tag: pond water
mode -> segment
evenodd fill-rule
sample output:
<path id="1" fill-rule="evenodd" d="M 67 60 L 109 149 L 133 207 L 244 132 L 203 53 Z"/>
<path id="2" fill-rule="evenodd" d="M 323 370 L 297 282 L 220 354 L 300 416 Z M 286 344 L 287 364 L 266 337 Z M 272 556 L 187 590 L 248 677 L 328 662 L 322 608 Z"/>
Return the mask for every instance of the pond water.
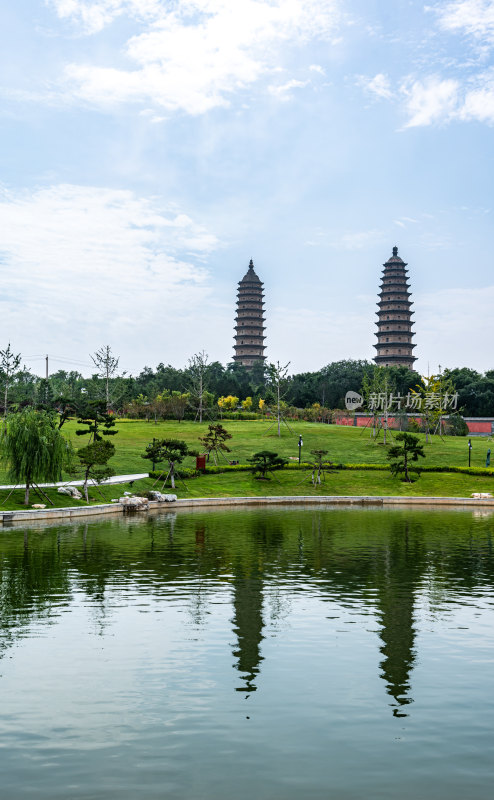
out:
<path id="1" fill-rule="evenodd" d="M 9 798 L 133 798 L 297 800 L 308 798 L 490 799 L 494 761 L 494 517 L 488 513 L 261 507 L 218 511 L 168 512 L 149 517 L 27 529 L 0 529 L 0 768 L 2 797 Z"/>

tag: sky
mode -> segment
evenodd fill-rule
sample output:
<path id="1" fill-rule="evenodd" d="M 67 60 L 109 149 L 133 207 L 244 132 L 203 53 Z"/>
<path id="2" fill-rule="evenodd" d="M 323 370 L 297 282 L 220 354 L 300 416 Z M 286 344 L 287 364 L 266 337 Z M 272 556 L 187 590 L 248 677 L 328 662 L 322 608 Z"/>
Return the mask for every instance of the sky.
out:
<path id="1" fill-rule="evenodd" d="M 211 361 L 231 362 L 236 291 L 251 258 L 265 287 L 267 361 L 289 363 L 291 373 L 315 370 L 340 359 L 374 358 L 376 304 L 382 266 L 396 246 L 409 267 L 415 314 L 416 369 L 424 375 L 445 367 L 468 366 L 483 371 L 494 368 L 494 273 L 493 268 L 494 0 L 457 0 L 425 3 L 418 0 L 55 0 L 20 0 L 0 5 L 0 350 L 9 343 L 35 373 L 41 374 L 47 352 L 51 371 L 75 369 L 91 374 L 90 354 L 107 343 L 120 358 L 120 369 L 132 374 L 161 362 L 183 367 L 194 353 L 205 351 Z"/>

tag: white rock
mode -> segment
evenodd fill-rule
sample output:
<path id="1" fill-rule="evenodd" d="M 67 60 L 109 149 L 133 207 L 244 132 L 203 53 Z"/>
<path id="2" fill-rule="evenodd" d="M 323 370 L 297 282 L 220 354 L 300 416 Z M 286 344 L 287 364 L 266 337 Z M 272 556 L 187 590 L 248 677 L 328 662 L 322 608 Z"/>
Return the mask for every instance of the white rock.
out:
<path id="1" fill-rule="evenodd" d="M 70 496 L 75 499 L 81 499 L 82 495 L 79 491 L 75 486 L 60 486 L 57 491 L 63 495 Z"/>
<path id="2" fill-rule="evenodd" d="M 124 496 L 119 498 L 119 502 L 123 505 L 129 507 L 133 507 L 137 508 L 142 507 L 148 507 L 148 502 L 147 498 L 132 496 Z"/>

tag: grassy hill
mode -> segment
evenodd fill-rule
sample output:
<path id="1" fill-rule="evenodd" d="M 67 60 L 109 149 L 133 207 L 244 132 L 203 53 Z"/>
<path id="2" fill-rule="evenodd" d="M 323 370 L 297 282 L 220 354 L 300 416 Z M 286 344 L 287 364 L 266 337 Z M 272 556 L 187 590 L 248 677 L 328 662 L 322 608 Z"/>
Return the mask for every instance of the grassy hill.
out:
<path id="1" fill-rule="evenodd" d="M 203 476 L 187 480 L 186 485 L 178 483 L 176 492 L 180 496 L 241 496 L 324 494 L 347 495 L 400 495 L 467 496 L 472 492 L 494 491 L 494 478 L 490 476 L 426 473 L 414 484 L 405 484 L 387 472 L 363 471 L 332 471 L 320 488 L 311 486 L 309 473 L 294 471 L 279 472 L 269 481 L 257 481 L 247 472 Z M 298 458 L 298 436 L 303 435 L 302 460 L 309 459 L 311 449 L 328 449 L 328 459 L 334 463 L 383 464 L 387 462 L 382 436 L 375 442 L 367 429 L 302 422 L 292 426 L 293 434 L 283 425 L 282 437 L 278 438 L 275 427 L 268 420 L 228 421 L 224 425 L 231 434 L 229 459 L 245 463 L 248 456 L 259 450 L 269 449 L 291 458 Z M 155 437 L 184 439 L 191 447 L 201 449 L 197 438 L 206 432 L 208 423 L 166 421 L 156 424 L 139 421 L 121 421 L 117 423 L 118 434 L 112 438 L 117 453 L 110 463 L 118 474 L 147 472 L 151 465 L 141 457 L 146 445 Z M 449 437 L 442 439 L 436 436 L 425 446 L 426 458 L 420 462 L 426 467 L 468 466 L 468 437 Z M 493 444 L 490 439 L 473 438 L 472 466 L 484 467 L 487 449 Z M 62 429 L 76 448 L 86 445 L 88 438 L 75 436 L 76 422 L 70 421 Z M 101 488 L 105 500 L 118 497 L 128 486 Z M 23 493 L 15 492 L 3 509 L 21 507 Z M 154 482 L 148 479 L 134 484 L 131 490 L 144 491 Z M 71 502 L 54 492 L 52 497 L 58 506 Z M 94 501 L 100 503 L 103 499 L 99 490 L 92 490 Z M 0 474 L 0 483 L 8 482 L 3 465 Z M 188 466 L 194 466 L 194 460 L 188 458 Z M 33 495 L 32 502 L 41 501 Z"/>
<path id="2" fill-rule="evenodd" d="M 309 458 L 311 449 L 328 449 L 328 458 L 335 463 L 386 463 L 386 448 L 382 442 L 382 433 L 376 442 L 371 438 L 369 429 L 304 422 L 291 423 L 293 435 L 284 425 L 280 439 L 272 422 L 262 420 L 249 421 L 226 421 L 223 426 L 232 434 L 230 459 L 245 463 L 247 457 L 258 450 L 269 449 L 288 457 L 298 457 L 298 438 L 301 433 L 303 440 L 302 458 Z M 201 449 L 197 438 L 206 432 L 208 423 L 166 421 L 156 424 L 139 421 L 117 422 L 118 435 L 111 437 L 117 452 L 111 463 L 118 474 L 147 471 L 149 462 L 141 458 L 146 445 L 154 438 L 181 438 L 194 448 Z M 468 466 L 468 437 L 445 437 L 433 436 L 431 444 L 426 445 L 426 459 L 424 463 L 441 466 Z M 487 450 L 493 443 L 483 438 L 473 438 L 472 466 L 484 466 Z M 75 447 L 82 447 L 88 438 L 75 436 L 76 423 L 71 421 L 64 426 L 63 431 L 72 441 Z"/>

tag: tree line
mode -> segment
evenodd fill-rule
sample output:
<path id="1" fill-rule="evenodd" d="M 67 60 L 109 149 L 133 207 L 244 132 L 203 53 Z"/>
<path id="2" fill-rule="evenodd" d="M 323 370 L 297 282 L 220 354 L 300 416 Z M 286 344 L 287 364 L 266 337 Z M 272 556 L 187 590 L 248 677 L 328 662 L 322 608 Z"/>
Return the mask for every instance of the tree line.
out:
<path id="1" fill-rule="evenodd" d="M 96 368 L 87 378 L 76 370 L 59 370 L 46 378 L 41 378 L 22 365 L 22 358 L 8 345 L 0 354 L 0 409 L 4 416 L 8 411 L 28 406 L 59 409 L 74 406 L 74 414 L 80 413 L 88 402 L 105 401 L 108 411 L 119 415 L 151 420 L 160 418 L 199 419 L 263 412 L 280 402 L 284 408 L 305 410 L 307 418 L 317 417 L 319 409 L 344 409 L 344 397 L 349 390 L 362 394 L 378 371 L 387 373 L 387 385 L 403 396 L 424 384 L 422 377 L 416 372 L 405 367 L 378 368 L 371 362 L 364 360 L 343 360 L 330 363 L 317 371 L 291 374 L 286 368 L 281 381 L 273 380 L 273 365 L 259 363 L 250 368 L 234 362 L 225 366 L 217 361 L 210 362 L 205 352 L 192 356 L 184 367 L 178 368 L 160 362 L 154 369 L 146 366 L 136 376 L 118 372 L 119 360 L 106 345 L 91 357 Z M 453 384 L 458 395 L 458 408 L 465 416 L 494 416 L 494 369 L 482 373 L 466 367 L 443 370 L 442 376 Z"/>

